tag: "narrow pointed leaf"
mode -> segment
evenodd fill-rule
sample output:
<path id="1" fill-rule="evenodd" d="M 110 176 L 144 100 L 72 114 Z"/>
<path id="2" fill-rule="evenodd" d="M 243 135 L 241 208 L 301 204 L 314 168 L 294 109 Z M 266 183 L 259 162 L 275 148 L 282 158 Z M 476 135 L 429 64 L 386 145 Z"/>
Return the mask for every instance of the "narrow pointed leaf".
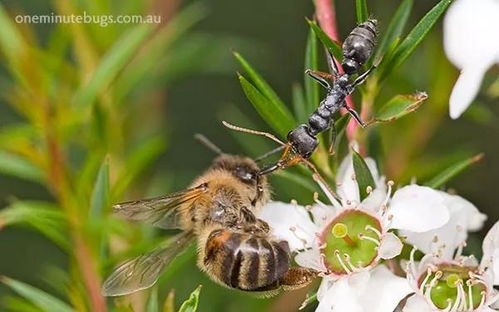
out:
<path id="1" fill-rule="evenodd" d="M 419 108 L 422 104 L 428 97 L 426 93 L 423 92 L 410 95 L 398 95 L 394 97 L 377 111 L 372 119 L 365 124 L 369 125 L 379 122 L 390 122 L 400 118 L 414 111 Z"/>
<path id="2" fill-rule="evenodd" d="M 292 88 L 292 101 L 294 114 L 296 118 L 298 123 L 301 123 L 307 120 L 308 115 L 306 109 L 306 101 L 303 89 L 299 84 L 294 84 Z"/>
<path id="3" fill-rule="evenodd" d="M 317 38 L 314 32 L 311 29 L 308 36 L 305 54 L 305 70 L 310 69 L 318 70 L 318 59 L 317 42 Z M 307 114 L 310 114 L 319 104 L 319 84 L 308 76 L 309 75 L 305 74 L 305 80 L 304 84 L 305 90 L 305 94 L 307 102 Z"/>
<path id="4" fill-rule="evenodd" d="M 198 307 L 199 296 L 201 288 L 200 284 L 191 294 L 189 298 L 182 304 L 179 310 L 179 312 L 196 312 Z"/>
<path id="5" fill-rule="evenodd" d="M 59 246 L 68 251 L 70 246 L 70 241 L 66 234 L 67 224 L 64 215 L 60 209 L 50 203 L 35 201 L 16 201 L 5 208 L 0 210 L 0 227 L 16 225 L 26 225 L 36 230 L 50 239 Z"/>
<path id="6" fill-rule="evenodd" d="M 402 0 L 402 1 L 390 22 L 386 31 L 381 41 L 378 46 L 374 59 L 377 59 L 385 54 L 391 45 L 396 39 L 400 37 L 407 23 L 413 4 L 413 0 Z"/>
<path id="7" fill-rule="evenodd" d="M 368 187 L 375 188 L 375 182 L 373 177 L 366 163 L 362 157 L 356 152 L 352 150 L 353 164 L 356 180 L 358 184 L 360 197 L 361 201 L 368 196 L 367 189 Z"/>
<path id="8" fill-rule="evenodd" d="M 234 51 L 234 55 L 236 59 L 240 64 L 246 72 L 256 88 L 275 105 L 282 107 L 283 110 L 287 110 L 287 109 L 284 103 L 279 97 L 276 93 L 271 87 L 254 68 L 250 65 L 248 61 L 242 57 L 239 53 L 235 52 Z"/>
<path id="9" fill-rule="evenodd" d="M 97 219 L 101 217 L 108 204 L 109 200 L 109 165 L 107 159 L 105 159 L 100 167 L 91 197 L 89 214 L 90 218 Z"/>
<path id="10" fill-rule="evenodd" d="M 175 304 L 174 306 L 175 300 L 175 292 L 172 288 L 168 294 L 163 305 L 163 309 L 162 312 L 175 312 Z"/>
<path id="11" fill-rule="evenodd" d="M 341 62 L 343 58 L 341 45 L 337 42 L 333 40 L 325 33 L 324 32 L 315 21 L 307 20 L 311 28 L 315 34 L 326 48 L 331 52 L 337 61 Z"/>
<path id="12" fill-rule="evenodd" d="M 406 60 L 429 32 L 453 0 L 441 0 L 438 4 L 433 7 L 417 24 L 395 50 L 393 56 L 389 59 L 383 61 L 378 72 L 381 80 L 384 80 L 392 71 Z"/>
<path id="13" fill-rule="evenodd" d="M 442 186 L 447 182 L 462 172 L 470 166 L 478 162 L 483 158 L 484 154 L 479 154 L 472 157 L 456 163 L 451 166 L 424 184 L 433 188 L 438 188 Z"/>
<path id="14" fill-rule="evenodd" d="M 129 62 L 141 46 L 141 45 L 153 29 L 152 24 L 141 24 L 124 33 L 121 37 L 104 56 L 88 82 L 82 85 L 77 91 L 73 99 L 73 103 L 77 109 L 81 109 L 92 103 L 100 92 L 105 91 L 113 81 Z"/>
<path id="15" fill-rule="evenodd" d="M 267 122 L 272 129 L 276 131 L 281 135 L 285 135 L 295 126 L 295 122 L 292 117 L 290 112 L 283 106 L 281 106 L 273 102 L 263 95 L 257 88 L 241 75 L 239 75 L 240 83 L 245 94 L 253 106 L 263 119 L 263 120 Z"/>
<path id="16" fill-rule="evenodd" d="M 39 289 L 32 286 L 16 280 L 9 278 L 5 277 L 1 277 L 1 281 L 12 289 L 20 295 L 33 303 L 38 307 L 44 310 L 49 310 L 52 312 L 70 312 L 74 311 L 68 304 Z"/>
<path id="17" fill-rule="evenodd" d="M 0 174 L 3 174 L 35 182 L 42 182 L 44 176 L 40 169 L 20 156 L 0 151 Z"/>
<path id="18" fill-rule="evenodd" d="M 357 23 L 360 24 L 364 22 L 368 19 L 369 15 L 367 5 L 367 1 L 365 0 L 357 0 L 355 1 L 356 5 L 356 13 Z"/>
<path id="19" fill-rule="evenodd" d="M 159 312 L 158 296 L 157 287 L 153 287 L 149 295 L 146 312 Z"/>

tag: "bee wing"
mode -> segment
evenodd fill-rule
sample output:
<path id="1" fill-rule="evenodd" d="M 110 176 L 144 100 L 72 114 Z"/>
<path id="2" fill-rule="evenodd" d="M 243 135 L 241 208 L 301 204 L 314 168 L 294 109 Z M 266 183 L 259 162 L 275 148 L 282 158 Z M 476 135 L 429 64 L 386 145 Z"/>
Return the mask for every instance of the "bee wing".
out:
<path id="1" fill-rule="evenodd" d="M 126 219 L 134 221 L 140 221 L 147 222 L 158 227 L 166 229 L 175 229 L 181 227 L 179 226 L 178 209 L 185 203 L 194 200 L 209 190 L 206 184 L 201 184 L 199 186 L 175 193 L 164 196 L 141 200 L 127 202 L 116 204 L 113 207 L 114 212 L 118 215 Z"/>
<path id="2" fill-rule="evenodd" d="M 193 240 L 194 236 L 192 232 L 183 232 L 169 240 L 166 246 L 162 246 L 147 253 L 126 261 L 118 266 L 113 272 L 105 281 L 102 287 L 102 294 L 105 296 L 117 296 L 129 294 L 140 290 L 148 288 L 155 284 L 164 269 L 176 256 L 187 248 Z"/>

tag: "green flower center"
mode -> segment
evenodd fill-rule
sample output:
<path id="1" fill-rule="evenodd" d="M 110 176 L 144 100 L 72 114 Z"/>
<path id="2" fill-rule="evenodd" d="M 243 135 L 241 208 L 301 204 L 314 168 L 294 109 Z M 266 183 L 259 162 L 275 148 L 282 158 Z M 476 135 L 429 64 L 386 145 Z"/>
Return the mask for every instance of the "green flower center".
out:
<path id="1" fill-rule="evenodd" d="M 371 264 L 376 258 L 378 253 L 377 249 L 380 243 L 381 226 L 378 219 L 364 212 L 357 210 L 351 209 L 345 211 L 338 216 L 325 228 L 320 237 L 322 246 L 321 251 L 325 259 L 325 263 L 330 270 L 337 274 L 348 274 Z"/>
<path id="2" fill-rule="evenodd" d="M 429 294 L 432 301 L 435 306 L 440 309 L 444 309 L 451 307 L 453 311 L 470 311 L 472 309 L 478 308 L 484 299 L 486 289 L 482 282 L 477 278 L 476 267 L 466 267 L 455 265 L 441 265 L 436 272 L 429 271 L 424 275 L 420 277 L 419 286 L 425 295 Z"/>

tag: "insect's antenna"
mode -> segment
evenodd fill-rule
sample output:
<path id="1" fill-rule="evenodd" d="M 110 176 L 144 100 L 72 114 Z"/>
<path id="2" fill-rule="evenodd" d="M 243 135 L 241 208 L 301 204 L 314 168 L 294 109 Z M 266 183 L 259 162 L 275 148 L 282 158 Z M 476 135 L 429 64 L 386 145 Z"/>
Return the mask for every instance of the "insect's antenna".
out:
<path id="1" fill-rule="evenodd" d="M 269 157 L 270 156 L 284 149 L 286 147 L 282 145 L 274 149 L 273 149 L 254 159 L 255 162 L 258 162 Z"/>
<path id="2" fill-rule="evenodd" d="M 196 134 L 195 133 L 194 138 L 204 145 L 209 149 L 216 153 L 216 154 L 220 155 L 224 154 L 222 150 L 210 140 L 205 136 L 201 134 Z"/>
<path id="3" fill-rule="evenodd" d="M 269 133 L 250 129 L 245 128 L 233 125 L 225 121 L 222 121 L 223 125 L 230 129 L 237 131 L 264 136 L 283 146 L 287 145 L 275 136 Z"/>

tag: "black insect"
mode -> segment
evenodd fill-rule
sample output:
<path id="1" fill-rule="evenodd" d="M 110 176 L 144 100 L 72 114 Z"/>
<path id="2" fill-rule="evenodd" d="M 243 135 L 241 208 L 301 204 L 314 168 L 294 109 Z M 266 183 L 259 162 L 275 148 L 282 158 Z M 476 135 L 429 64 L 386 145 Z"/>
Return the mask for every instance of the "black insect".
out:
<path id="1" fill-rule="evenodd" d="M 302 161 L 317 173 L 316 169 L 308 160 L 316 149 L 319 143 L 317 135 L 329 129 L 333 132 L 333 141 L 335 136 L 335 132 L 333 116 L 342 108 L 346 109 L 360 125 L 364 124 L 355 110 L 347 106 L 345 98 L 353 92 L 357 86 L 364 82 L 376 66 L 373 66 L 360 75 L 359 70 L 369 59 L 373 53 L 377 35 L 377 20 L 371 19 L 354 28 L 342 45 L 343 55 L 342 67 L 345 73 L 340 74 L 332 55 L 327 52 L 328 66 L 331 73 L 326 73 L 309 69 L 305 72 L 324 87 L 327 91 L 326 97 L 321 101 L 319 106 L 310 116 L 307 124 L 301 124 L 287 134 L 288 143 L 284 143 L 271 134 L 238 127 L 224 123 L 228 127 L 240 131 L 263 135 L 279 143 L 284 151 L 280 159 L 274 164 L 261 170 L 259 174 L 263 175 L 294 165 Z M 354 80 L 352 77 L 359 74 Z"/>

